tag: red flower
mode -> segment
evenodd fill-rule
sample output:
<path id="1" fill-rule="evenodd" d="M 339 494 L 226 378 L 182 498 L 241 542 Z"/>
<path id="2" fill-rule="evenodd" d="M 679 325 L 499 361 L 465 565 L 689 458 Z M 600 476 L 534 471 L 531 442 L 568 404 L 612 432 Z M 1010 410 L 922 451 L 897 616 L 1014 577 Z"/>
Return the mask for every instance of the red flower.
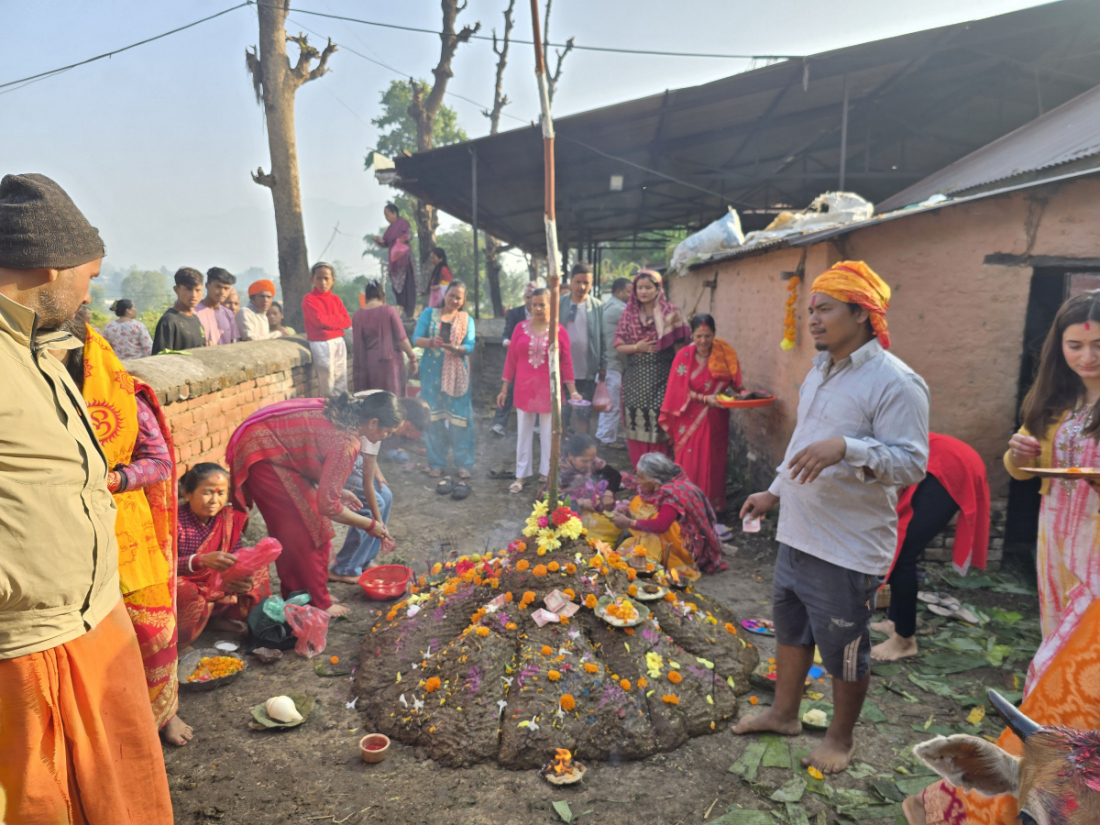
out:
<path id="1" fill-rule="evenodd" d="M 553 512 L 553 523 L 559 527 L 564 525 L 571 519 L 575 517 L 575 515 L 570 508 L 564 506 L 560 506 Z"/>
<path id="2" fill-rule="evenodd" d="M 461 576 L 468 571 L 472 570 L 475 566 L 473 562 L 469 560 L 463 560 L 458 562 L 455 569 L 458 576 Z"/>

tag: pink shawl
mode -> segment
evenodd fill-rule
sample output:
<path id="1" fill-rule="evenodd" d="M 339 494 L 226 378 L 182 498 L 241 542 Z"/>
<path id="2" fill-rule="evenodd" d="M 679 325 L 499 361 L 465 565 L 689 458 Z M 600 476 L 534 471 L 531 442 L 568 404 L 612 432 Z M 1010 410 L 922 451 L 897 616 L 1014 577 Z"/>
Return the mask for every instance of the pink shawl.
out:
<path id="1" fill-rule="evenodd" d="M 469 386 L 469 371 L 463 356 L 449 351 L 445 351 L 442 372 L 441 392 L 453 397 L 462 397 L 467 393 Z M 468 314 L 460 309 L 451 323 L 450 344 L 454 346 L 463 346 L 467 330 Z"/>
<path id="2" fill-rule="evenodd" d="M 690 328 L 684 319 L 680 309 L 666 299 L 664 294 L 661 276 L 656 272 L 649 270 L 641 270 L 635 277 L 631 296 L 617 326 L 614 344 L 634 344 L 646 340 L 655 340 L 660 351 L 679 341 L 685 341 L 691 338 Z M 648 319 L 643 319 L 641 304 L 637 296 L 637 283 L 643 276 L 651 279 L 657 287 L 657 297 L 653 305 L 653 316 Z"/>

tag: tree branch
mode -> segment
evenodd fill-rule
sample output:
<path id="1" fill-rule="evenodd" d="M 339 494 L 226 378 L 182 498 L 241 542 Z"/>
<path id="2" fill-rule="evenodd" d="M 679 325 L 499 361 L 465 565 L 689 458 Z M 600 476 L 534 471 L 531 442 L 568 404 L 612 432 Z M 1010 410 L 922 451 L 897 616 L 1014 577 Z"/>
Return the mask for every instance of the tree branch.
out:
<path id="1" fill-rule="evenodd" d="M 548 90 L 548 96 L 551 103 L 558 83 L 562 75 L 564 58 L 574 49 L 574 42 L 575 38 L 571 37 L 566 42 L 565 50 L 556 52 L 557 62 L 555 71 L 549 79 Z"/>
<path id="2" fill-rule="evenodd" d="M 262 68 L 260 59 L 255 46 L 250 50 L 246 49 L 246 67 L 251 77 L 257 104 L 262 104 L 263 100 L 262 89 Z"/>
<path id="3" fill-rule="evenodd" d="M 499 48 L 495 28 L 493 32 L 493 50 L 498 56 L 494 93 L 493 109 L 482 113 L 491 120 L 490 135 L 498 134 L 500 117 L 503 108 L 509 103 L 507 96 L 503 94 L 502 89 L 504 72 L 507 62 L 511 33 L 514 23 L 512 16 L 516 0 L 509 0 L 509 4 L 504 13 L 505 24 L 503 38 Z"/>
<path id="4" fill-rule="evenodd" d="M 251 173 L 251 177 L 256 184 L 272 189 L 276 186 L 276 180 L 273 174 L 270 175 L 265 173 L 260 166 L 255 173 Z"/>
<path id="5" fill-rule="evenodd" d="M 440 36 L 442 44 L 440 62 L 433 71 L 435 82 L 429 94 L 422 104 L 422 111 L 434 122 L 434 118 L 442 103 L 448 81 L 453 75 L 451 63 L 459 44 L 467 42 L 481 27 L 480 21 L 473 26 L 465 26 L 456 35 L 454 27 L 457 15 L 467 7 L 467 3 L 458 4 L 457 0 L 442 0 L 443 26 Z M 422 151 L 431 148 L 430 130 L 427 136 L 428 145 L 418 147 Z"/>
<path id="6" fill-rule="evenodd" d="M 552 103 L 556 88 L 562 74 L 564 57 L 574 49 L 574 38 L 570 38 L 566 43 L 564 51 L 557 52 L 557 62 L 555 71 L 551 74 L 549 70 L 550 63 L 549 48 L 549 28 L 552 0 L 547 0 L 544 18 L 543 33 L 543 52 L 544 62 L 547 68 L 548 99 Z"/>
<path id="7" fill-rule="evenodd" d="M 310 45 L 306 35 L 300 33 L 296 36 L 287 35 L 287 41 L 296 43 L 299 48 L 299 54 L 297 63 L 290 71 L 290 75 L 293 80 L 295 88 L 299 87 L 305 83 L 320 77 L 328 71 L 327 64 L 329 57 L 337 50 L 337 46 L 329 39 L 323 52 L 318 52 L 316 48 Z M 316 68 L 310 69 L 312 60 L 320 58 Z"/>

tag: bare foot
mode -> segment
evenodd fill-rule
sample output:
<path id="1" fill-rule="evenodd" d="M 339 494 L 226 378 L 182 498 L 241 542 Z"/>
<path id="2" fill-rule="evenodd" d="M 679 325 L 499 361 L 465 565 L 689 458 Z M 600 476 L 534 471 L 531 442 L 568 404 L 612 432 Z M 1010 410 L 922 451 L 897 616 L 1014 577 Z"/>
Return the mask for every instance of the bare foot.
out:
<path id="1" fill-rule="evenodd" d="M 189 645 L 177 651 L 177 655 L 180 657 L 195 651 L 195 647 L 193 645 Z"/>
<path id="2" fill-rule="evenodd" d="M 358 584 L 358 577 L 341 575 L 334 572 L 331 569 L 328 574 L 328 581 L 333 581 L 352 584 Z"/>
<path id="3" fill-rule="evenodd" d="M 457 474 L 460 479 L 468 480 L 472 478 L 472 474 L 468 471 L 464 469 L 459 469 Z"/>
<path id="4" fill-rule="evenodd" d="M 345 605 L 335 604 L 335 603 L 324 611 L 334 618 L 346 615 L 350 612 L 350 608 Z"/>
<path id="5" fill-rule="evenodd" d="M 916 655 L 919 649 L 918 644 L 915 637 L 903 637 L 893 634 L 889 639 L 872 647 L 871 654 L 872 658 L 879 661 L 892 661 Z"/>
<path id="6" fill-rule="evenodd" d="M 830 731 L 826 733 L 824 741 L 807 756 L 800 761 L 803 767 L 813 766 L 824 774 L 833 774 L 841 772 L 846 769 L 855 751 L 854 741 L 843 742 L 834 737 Z"/>
<path id="7" fill-rule="evenodd" d="M 176 714 L 160 731 L 162 737 L 165 741 L 178 747 L 184 746 L 192 739 L 194 734 L 192 727 L 186 724 Z"/>
<path id="8" fill-rule="evenodd" d="M 214 617 L 209 621 L 208 626 L 211 629 L 227 632 L 240 634 L 247 633 L 249 629 L 247 624 L 243 621 L 230 619 L 222 617 Z"/>
<path id="9" fill-rule="evenodd" d="M 759 732 L 774 732 L 786 735 L 799 735 L 802 731 L 802 724 L 797 718 L 789 719 L 781 719 L 774 708 L 770 708 L 763 713 L 741 720 L 732 728 L 732 732 L 737 735 Z"/>
<path id="10" fill-rule="evenodd" d="M 443 469 L 433 469 L 428 471 L 427 475 L 432 478 L 440 478 L 443 473 Z"/>
<path id="11" fill-rule="evenodd" d="M 920 793 L 907 797 L 902 804 L 902 811 L 906 818 L 908 825 L 926 825 L 926 813 Z"/>
<path id="12" fill-rule="evenodd" d="M 889 619 L 878 622 L 871 623 L 870 628 L 871 630 L 891 636 L 895 634 L 895 623 Z"/>

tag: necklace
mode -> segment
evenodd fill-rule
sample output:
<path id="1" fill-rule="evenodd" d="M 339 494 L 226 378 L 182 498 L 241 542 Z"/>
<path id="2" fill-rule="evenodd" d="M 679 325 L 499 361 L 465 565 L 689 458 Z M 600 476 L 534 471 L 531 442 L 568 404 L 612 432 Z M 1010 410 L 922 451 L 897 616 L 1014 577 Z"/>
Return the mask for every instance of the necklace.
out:
<path id="1" fill-rule="evenodd" d="M 1060 456 L 1064 461 L 1068 461 L 1067 468 L 1074 468 L 1080 467 L 1083 460 L 1085 447 L 1082 437 L 1082 431 L 1090 426 L 1093 420 L 1093 408 L 1086 406 L 1081 406 L 1072 412 L 1060 431 L 1057 446 Z M 1069 493 L 1077 487 L 1077 480 L 1071 479 L 1061 479 L 1062 486 Z"/>

